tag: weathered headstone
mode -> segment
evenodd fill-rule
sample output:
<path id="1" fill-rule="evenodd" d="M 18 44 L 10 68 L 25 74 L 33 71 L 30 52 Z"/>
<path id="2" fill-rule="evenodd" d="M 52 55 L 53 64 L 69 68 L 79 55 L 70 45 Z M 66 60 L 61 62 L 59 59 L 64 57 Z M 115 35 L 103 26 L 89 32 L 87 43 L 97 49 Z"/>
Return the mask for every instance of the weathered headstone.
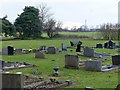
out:
<path id="1" fill-rule="evenodd" d="M 41 52 L 40 51 L 35 53 L 35 58 L 37 58 L 44 59 L 45 57 L 45 55 Z"/>
<path id="2" fill-rule="evenodd" d="M 78 56 L 76 55 L 65 55 L 65 67 L 67 68 L 72 67 L 73 68 L 77 68 L 78 70 L 79 66 L 79 63 L 80 61 Z"/>
<path id="3" fill-rule="evenodd" d="M 94 48 L 89 47 L 85 47 L 83 53 L 84 56 L 90 57 L 94 57 Z"/>
<path id="4" fill-rule="evenodd" d="M 23 87 L 24 82 L 23 84 L 24 79 L 23 81 L 23 75 L 21 74 L 2 74 L 2 88 L 5 89 L 5 88 L 8 89 L 8 88 L 11 89 L 13 88 L 16 89 L 14 88 L 18 89 L 22 89 Z"/>
<path id="5" fill-rule="evenodd" d="M 15 49 L 15 52 L 13 53 L 18 54 L 23 54 L 23 50 L 21 49 Z"/>
<path id="6" fill-rule="evenodd" d="M 53 46 L 47 48 L 48 55 L 49 54 L 57 54 L 58 53 L 58 49 L 55 47 L 51 47 Z"/>
<path id="7" fill-rule="evenodd" d="M 63 51 L 67 51 L 67 47 L 65 43 L 63 43 L 61 44 L 62 50 Z"/>
<path id="8" fill-rule="evenodd" d="M 120 65 L 120 55 L 114 55 L 116 56 L 112 56 L 112 64 L 115 65 Z"/>
<path id="9" fill-rule="evenodd" d="M 8 55 L 8 48 L 2 48 L 2 55 Z"/>
<path id="10" fill-rule="evenodd" d="M 102 61 L 98 60 L 88 60 L 84 62 L 86 63 L 85 64 L 86 70 L 97 71 L 101 71 L 102 67 Z"/>

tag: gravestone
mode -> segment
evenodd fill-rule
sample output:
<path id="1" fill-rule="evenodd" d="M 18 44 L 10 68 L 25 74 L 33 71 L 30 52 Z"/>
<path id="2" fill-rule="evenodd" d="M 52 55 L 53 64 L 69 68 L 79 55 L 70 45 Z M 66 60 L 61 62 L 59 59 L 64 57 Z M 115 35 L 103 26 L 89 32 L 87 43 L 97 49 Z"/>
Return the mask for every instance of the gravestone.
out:
<path id="1" fill-rule="evenodd" d="M 71 46 L 74 46 L 74 44 L 71 40 L 70 42 Z"/>
<path id="2" fill-rule="evenodd" d="M 67 51 L 67 47 L 65 43 L 63 43 L 61 44 L 62 50 L 63 51 Z"/>
<path id="3" fill-rule="evenodd" d="M 40 50 L 46 50 L 46 46 L 44 45 L 43 44 L 40 48 Z"/>
<path id="4" fill-rule="evenodd" d="M 8 48 L 2 48 L 2 55 L 8 55 Z"/>
<path id="5" fill-rule="evenodd" d="M 97 71 L 101 71 L 102 67 L 102 61 L 98 60 L 88 60 L 84 62 L 86 63 L 85 64 L 86 70 Z"/>
<path id="6" fill-rule="evenodd" d="M 14 53 L 14 48 L 11 46 L 6 47 L 8 48 L 2 48 L 2 55 L 13 55 Z"/>
<path id="7" fill-rule="evenodd" d="M 37 58 L 44 59 L 45 57 L 45 55 L 41 52 L 40 51 L 35 53 L 35 58 Z"/>
<path id="8" fill-rule="evenodd" d="M 76 52 L 80 52 L 81 51 L 81 47 L 82 43 L 80 40 L 77 45 Z"/>
<path id="9" fill-rule="evenodd" d="M 8 46 L 8 55 L 13 55 L 14 53 L 14 48 L 12 46 Z"/>
<path id="10" fill-rule="evenodd" d="M 114 55 L 116 56 L 112 56 L 112 64 L 115 65 L 120 65 L 120 55 Z"/>
<path id="11" fill-rule="evenodd" d="M 65 67 L 68 68 L 70 67 L 78 69 L 79 67 L 79 61 L 80 61 L 78 56 L 76 55 L 65 55 Z"/>
<path id="12" fill-rule="evenodd" d="M 104 48 L 108 48 L 108 42 L 105 42 L 104 44 Z"/>
<path id="13" fill-rule="evenodd" d="M 108 44 L 109 44 L 108 48 L 112 49 L 114 46 L 114 42 L 113 44 L 112 40 L 109 40 Z"/>
<path id="14" fill-rule="evenodd" d="M 23 87 L 23 83 L 24 79 L 23 81 L 23 75 L 21 74 L 7 74 L 3 73 L 2 76 L 2 88 L 5 89 L 5 88 L 8 89 L 8 88 L 10 89 L 14 88 L 13 89 L 17 88 L 15 89 L 22 89 Z"/>
<path id="15" fill-rule="evenodd" d="M 48 55 L 49 54 L 57 54 L 58 53 L 58 49 L 55 47 L 51 47 L 53 46 L 47 48 Z"/>
<path id="16" fill-rule="evenodd" d="M 15 54 L 23 54 L 23 50 L 21 49 L 15 49 Z"/>
<path id="17" fill-rule="evenodd" d="M 104 43 L 104 48 L 107 48 L 112 49 L 116 48 L 115 44 L 112 40 L 108 40 L 110 41 Z"/>
<path id="18" fill-rule="evenodd" d="M 96 48 L 103 48 L 103 45 L 101 44 L 96 44 Z"/>
<path id="19" fill-rule="evenodd" d="M 84 56 L 90 57 L 94 57 L 94 48 L 89 47 L 85 47 L 83 53 Z"/>

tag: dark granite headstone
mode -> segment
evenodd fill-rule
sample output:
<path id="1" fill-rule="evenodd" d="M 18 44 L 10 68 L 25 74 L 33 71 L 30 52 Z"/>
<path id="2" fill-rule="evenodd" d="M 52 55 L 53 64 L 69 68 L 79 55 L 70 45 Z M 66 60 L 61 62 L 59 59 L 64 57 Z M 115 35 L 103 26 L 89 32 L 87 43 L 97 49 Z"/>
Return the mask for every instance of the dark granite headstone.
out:
<path id="1" fill-rule="evenodd" d="M 14 53 L 14 48 L 12 46 L 8 46 L 8 55 L 13 55 Z"/>
<path id="2" fill-rule="evenodd" d="M 74 44 L 71 40 L 70 42 L 71 46 L 74 46 Z"/>
<path id="3" fill-rule="evenodd" d="M 112 56 L 112 64 L 115 65 L 120 65 L 120 55 L 114 55 L 116 56 Z"/>
<path id="4" fill-rule="evenodd" d="M 80 52 L 81 50 L 81 45 L 79 44 L 77 44 L 76 52 Z"/>
<path id="5" fill-rule="evenodd" d="M 96 48 L 103 48 L 103 45 L 101 44 L 96 44 Z"/>
<path id="6" fill-rule="evenodd" d="M 104 44 L 104 48 L 108 48 L 108 42 L 107 42 L 105 43 Z"/>

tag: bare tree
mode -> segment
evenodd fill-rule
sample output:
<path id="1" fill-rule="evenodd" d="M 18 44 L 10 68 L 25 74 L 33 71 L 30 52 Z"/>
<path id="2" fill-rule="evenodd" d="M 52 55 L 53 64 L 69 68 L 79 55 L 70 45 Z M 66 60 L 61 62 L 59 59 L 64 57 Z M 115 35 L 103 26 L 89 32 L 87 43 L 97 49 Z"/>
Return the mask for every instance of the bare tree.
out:
<path id="1" fill-rule="evenodd" d="M 54 36 L 55 28 L 56 21 L 55 20 L 51 18 L 52 19 L 50 19 L 46 22 L 45 29 L 47 32 L 48 37 L 49 35 L 49 38 L 52 38 Z"/>
<path id="2" fill-rule="evenodd" d="M 40 4 L 38 8 L 39 10 L 39 16 L 42 22 L 43 30 L 47 32 L 47 36 L 48 34 L 49 38 L 52 38 L 54 36 L 54 32 L 60 28 L 61 28 L 62 24 L 61 22 L 56 22 L 56 21 L 53 17 L 53 13 L 50 12 L 50 8 L 46 5 L 48 4 L 43 3 L 41 4 Z"/>
<path id="3" fill-rule="evenodd" d="M 46 6 L 48 5 L 44 3 L 41 3 L 38 8 L 39 10 L 39 16 L 41 20 L 43 25 L 43 30 L 45 27 L 45 25 L 48 20 L 53 16 L 53 13 L 50 12 L 50 7 Z"/>
<path id="4" fill-rule="evenodd" d="M 103 38 L 104 39 L 111 39 L 114 40 L 112 39 L 117 40 L 120 38 L 118 32 L 119 34 L 118 29 L 118 25 L 116 24 L 105 24 L 101 26 L 101 30 L 100 31 Z"/>

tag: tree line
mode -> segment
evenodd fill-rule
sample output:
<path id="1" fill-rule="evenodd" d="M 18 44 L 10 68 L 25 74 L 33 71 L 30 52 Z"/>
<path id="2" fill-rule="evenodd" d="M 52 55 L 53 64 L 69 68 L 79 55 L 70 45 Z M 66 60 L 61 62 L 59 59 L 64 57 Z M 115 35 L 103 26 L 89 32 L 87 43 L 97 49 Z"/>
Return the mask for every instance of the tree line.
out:
<path id="1" fill-rule="evenodd" d="M 16 18 L 14 23 L 13 24 L 8 20 L 7 19 L 7 14 L 5 17 L 1 18 L 0 17 L 0 21 L 3 23 L 0 23 L 0 27 L 2 30 L 2 35 L 6 36 L 4 37 L 12 36 L 17 37 L 22 39 L 26 39 L 30 38 L 33 39 L 37 38 L 41 38 L 42 33 L 45 32 L 46 32 L 49 38 L 50 38 L 54 37 L 55 33 L 55 31 L 61 28 L 62 24 L 60 21 L 56 21 L 54 18 L 52 13 L 50 13 L 50 9 L 48 8 L 46 4 L 40 4 L 39 7 L 36 8 L 32 6 L 25 6 L 25 8 L 24 8 L 22 13 Z"/>

